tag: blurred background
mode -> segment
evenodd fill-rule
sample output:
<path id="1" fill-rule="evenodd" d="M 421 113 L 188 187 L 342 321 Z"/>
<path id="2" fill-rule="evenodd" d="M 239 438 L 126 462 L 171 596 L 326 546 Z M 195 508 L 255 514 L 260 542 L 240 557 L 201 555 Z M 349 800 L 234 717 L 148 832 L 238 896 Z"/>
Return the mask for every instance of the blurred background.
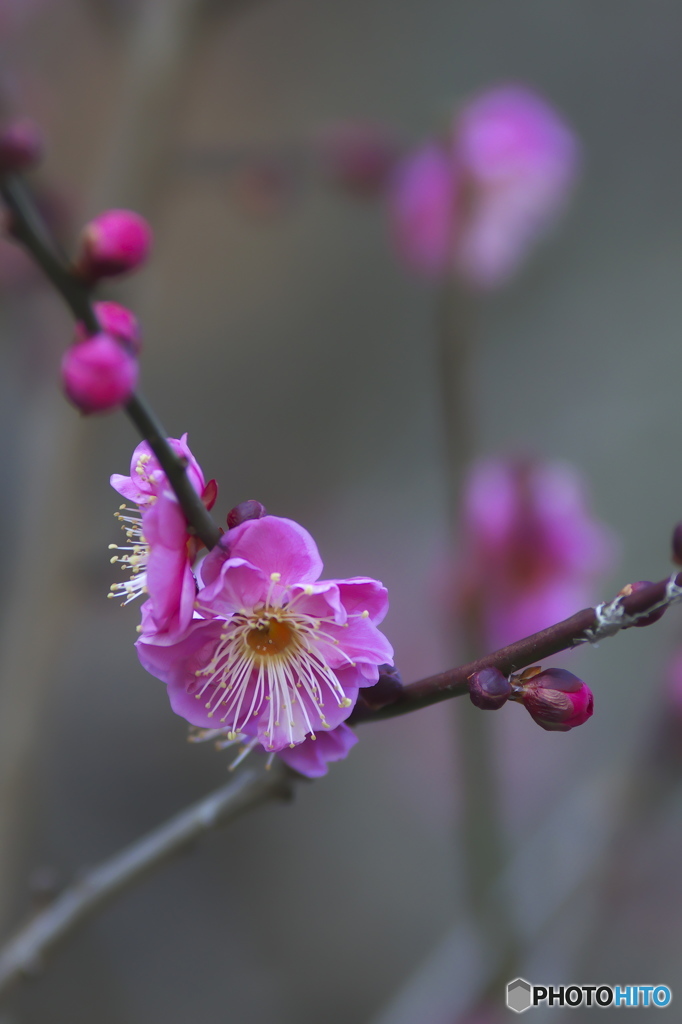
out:
<path id="1" fill-rule="evenodd" d="M 105 205 L 140 209 L 155 227 L 155 258 L 133 283 L 109 291 L 133 304 L 144 320 L 143 388 L 173 437 L 185 432 L 206 476 L 219 478 L 218 515 L 248 497 L 304 524 L 316 536 L 328 576 L 374 575 L 388 585 L 392 607 L 385 625 L 404 679 L 419 678 L 451 664 L 447 593 L 452 531 L 437 359 L 438 285 L 411 275 L 393 252 L 383 196 L 359 198 L 337 187 L 319 159 L 318 134 L 340 119 L 375 121 L 407 148 L 447 126 L 457 101 L 504 81 L 526 82 L 558 110 L 582 142 L 582 177 L 560 224 L 506 285 L 477 296 L 469 391 L 478 455 L 528 454 L 573 463 L 589 488 L 591 513 L 620 537 L 620 554 L 594 583 L 593 599 L 609 599 L 626 582 L 670 573 L 670 532 L 682 513 L 678 423 L 682 146 L 679 53 L 682 12 L 674 2 L 543 0 L 352 0 L 336 5 L 303 0 L 124 0 L 19 0 L 2 8 L 2 57 L 6 108 L 35 117 L 47 130 L 50 154 L 35 181 L 67 246 L 83 221 Z M 467 905 L 461 823 L 462 777 L 454 718 L 456 700 L 397 720 L 360 726 L 358 747 L 321 782 L 300 785 L 294 805 L 264 808 L 209 838 L 124 897 L 70 940 L 41 976 L 9 998 L 1 1024 L 183 1024 L 190 1019 L 248 1024 L 490 1024 L 508 1018 L 500 988 L 485 1002 L 486 949 L 477 944 Z M 0 253 L 0 421 L 3 431 L 3 601 L 16 653 L 4 663 L 5 741 L 16 755 L 5 793 L 11 854 L 1 879 L 7 932 L 46 894 L 227 779 L 228 756 L 186 743 L 186 724 L 170 712 L 162 683 L 144 674 L 132 649 L 138 612 L 105 599 L 114 576 L 106 546 L 118 539 L 109 474 L 127 471 L 136 436 L 123 415 L 82 420 L 59 396 L 57 366 L 73 327 L 57 300 L 4 247 Z M 594 687 L 597 713 L 581 730 L 546 734 L 519 706 L 505 706 L 490 724 L 512 867 L 495 886 L 511 903 L 522 975 L 537 984 L 668 984 L 682 983 L 682 801 L 676 785 L 682 741 L 669 691 L 671 659 L 682 641 L 680 613 L 673 608 L 660 624 L 556 659 Z"/>

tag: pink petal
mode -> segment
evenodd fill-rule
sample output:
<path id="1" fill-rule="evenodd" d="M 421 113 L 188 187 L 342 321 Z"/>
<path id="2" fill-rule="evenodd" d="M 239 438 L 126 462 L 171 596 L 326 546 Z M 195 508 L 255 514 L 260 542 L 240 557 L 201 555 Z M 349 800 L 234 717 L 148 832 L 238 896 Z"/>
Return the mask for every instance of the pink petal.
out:
<path id="1" fill-rule="evenodd" d="M 230 558 L 241 558 L 260 569 L 269 577 L 274 573 L 280 573 L 280 584 L 311 583 L 318 579 L 323 567 L 317 547 L 311 535 L 300 525 L 287 519 L 269 515 L 259 519 L 248 520 L 228 532 L 227 539 Z"/>
<path id="2" fill-rule="evenodd" d="M 294 770 L 310 778 L 321 777 L 327 773 L 329 763 L 345 758 L 358 739 L 351 728 L 342 723 L 333 730 L 316 733 L 316 739 L 308 738 L 292 748 L 288 747 L 281 750 L 278 756 Z"/>
<path id="3" fill-rule="evenodd" d="M 231 558 L 220 564 L 220 571 L 213 581 L 199 591 L 198 604 L 201 611 L 228 617 L 243 608 L 251 609 L 265 601 L 272 581 L 260 570 L 241 558 Z M 202 564 L 202 578 L 204 578 L 204 568 L 208 558 Z M 215 567 L 220 563 L 214 562 Z"/>

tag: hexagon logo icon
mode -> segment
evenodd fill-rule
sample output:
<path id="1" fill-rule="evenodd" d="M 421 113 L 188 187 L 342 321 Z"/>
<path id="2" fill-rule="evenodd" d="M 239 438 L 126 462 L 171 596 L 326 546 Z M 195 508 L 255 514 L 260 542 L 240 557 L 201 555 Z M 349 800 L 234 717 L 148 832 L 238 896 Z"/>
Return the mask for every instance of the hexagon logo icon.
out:
<path id="1" fill-rule="evenodd" d="M 507 984 L 506 1004 L 508 1008 L 518 1013 L 522 1013 L 531 1007 L 531 985 L 524 979 L 518 978 Z"/>

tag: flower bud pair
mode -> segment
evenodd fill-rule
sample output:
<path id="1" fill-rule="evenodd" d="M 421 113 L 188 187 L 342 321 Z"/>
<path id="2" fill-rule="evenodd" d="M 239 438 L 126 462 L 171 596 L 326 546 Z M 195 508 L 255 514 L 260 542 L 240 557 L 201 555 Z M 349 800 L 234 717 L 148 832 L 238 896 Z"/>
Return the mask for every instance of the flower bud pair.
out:
<path id="1" fill-rule="evenodd" d="M 62 361 L 62 377 L 64 389 L 69 399 L 84 413 L 105 412 L 123 405 L 131 398 L 137 382 L 138 374 L 137 356 L 141 348 L 141 336 L 137 318 L 126 308 L 114 302 L 99 302 L 94 304 L 94 309 L 101 331 L 89 337 L 83 324 L 77 324 L 75 342 L 66 352 Z"/>
<path id="2" fill-rule="evenodd" d="M 537 724 L 549 731 L 567 731 L 585 722 L 593 714 L 593 696 L 586 684 L 573 674 L 563 669 L 546 669 L 536 666 L 508 679 L 498 668 L 486 667 L 473 674 L 468 681 L 471 701 L 478 707 L 487 710 L 497 710 L 509 699 L 523 704 Z"/>

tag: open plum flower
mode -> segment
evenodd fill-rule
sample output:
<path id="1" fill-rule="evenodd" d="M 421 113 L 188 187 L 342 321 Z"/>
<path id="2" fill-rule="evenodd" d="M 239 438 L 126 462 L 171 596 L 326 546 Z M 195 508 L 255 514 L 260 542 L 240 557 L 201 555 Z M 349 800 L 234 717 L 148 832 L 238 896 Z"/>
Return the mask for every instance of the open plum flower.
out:
<path id="1" fill-rule="evenodd" d="M 120 547 L 110 545 L 121 553 L 111 559 L 131 571 L 130 579 L 113 585 L 110 590 L 110 597 L 121 596 L 125 604 L 144 594 L 149 598 L 142 607 L 142 634 L 157 643 L 167 642 L 185 631 L 192 619 L 197 586 L 192 568 L 197 552 L 197 540 L 188 533 L 184 515 L 161 467 L 147 442 L 142 442 L 135 450 L 132 458 L 130 475 L 113 474 L 110 479 L 111 485 L 137 508 L 122 507 L 117 514 L 130 544 Z M 168 438 L 170 446 L 186 463 L 186 472 L 192 485 L 210 508 L 216 495 L 215 481 L 205 483 L 203 472 L 187 445 L 187 434 L 180 439 Z"/>
<path id="2" fill-rule="evenodd" d="M 203 562 L 196 608 L 202 618 L 194 619 L 183 636 L 173 643 L 156 644 L 143 635 L 136 644 L 142 666 L 167 684 L 172 709 L 195 726 L 224 730 L 228 739 L 255 739 L 273 753 L 315 739 L 317 730 L 334 730 L 351 714 L 359 689 L 377 682 L 380 664 L 392 663 L 393 649 L 377 627 L 388 610 L 387 590 L 376 580 L 365 578 L 319 581 L 322 565 L 313 537 L 299 525 L 281 517 L 267 516 L 233 528 Z"/>

